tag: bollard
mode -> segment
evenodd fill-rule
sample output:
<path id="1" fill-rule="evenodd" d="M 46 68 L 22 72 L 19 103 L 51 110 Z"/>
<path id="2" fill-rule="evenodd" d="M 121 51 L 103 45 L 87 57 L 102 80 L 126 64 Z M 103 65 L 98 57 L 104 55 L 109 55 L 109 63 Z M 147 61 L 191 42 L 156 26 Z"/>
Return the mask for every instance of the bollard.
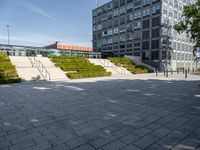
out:
<path id="1" fill-rule="evenodd" d="M 190 72 L 190 68 L 188 68 L 188 75 Z"/>
<path id="2" fill-rule="evenodd" d="M 173 75 L 173 70 L 171 68 L 171 75 Z"/>
<path id="3" fill-rule="evenodd" d="M 179 74 L 179 69 L 177 69 L 177 74 Z"/>
<path id="4" fill-rule="evenodd" d="M 158 76 L 158 68 L 156 68 L 156 76 Z"/>
<path id="5" fill-rule="evenodd" d="M 166 73 L 165 70 L 164 68 L 164 70 L 164 77 Z"/>
<path id="6" fill-rule="evenodd" d="M 193 74 L 194 72 L 194 67 L 192 70 Z"/>
<path id="7" fill-rule="evenodd" d="M 166 76 L 168 79 L 168 68 L 166 72 Z"/>
<path id="8" fill-rule="evenodd" d="M 183 75 L 185 72 L 185 68 L 183 68 Z"/>
<path id="9" fill-rule="evenodd" d="M 187 68 L 185 71 L 185 79 L 187 79 L 188 73 Z"/>

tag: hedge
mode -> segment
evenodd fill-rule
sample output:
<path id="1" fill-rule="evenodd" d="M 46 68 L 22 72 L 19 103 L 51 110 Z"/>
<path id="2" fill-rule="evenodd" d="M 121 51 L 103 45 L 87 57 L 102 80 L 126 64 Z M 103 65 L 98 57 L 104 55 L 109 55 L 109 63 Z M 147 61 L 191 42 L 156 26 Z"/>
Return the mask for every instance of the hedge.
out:
<path id="1" fill-rule="evenodd" d="M 89 60 L 83 57 L 59 56 L 51 56 L 53 57 L 49 57 L 56 66 L 61 68 L 64 71 L 69 73 L 66 73 L 66 76 L 72 79 L 89 78 L 95 77 L 110 76 L 111 74 L 111 72 L 106 72 L 106 71 L 103 67 L 99 65 L 95 65 L 91 63 L 90 62 Z"/>
<path id="2" fill-rule="evenodd" d="M 6 53 L 4 52 L 0 52 L 0 84 L 13 83 L 17 83 L 21 82 L 21 80 L 18 76 L 17 72 L 14 65 L 13 66 L 9 59 Z"/>
<path id="3" fill-rule="evenodd" d="M 125 68 L 129 71 L 134 74 L 137 74 L 150 73 L 154 71 L 152 70 L 151 69 L 141 65 L 137 65 L 128 59 L 126 58 L 108 58 L 111 62 L 118 66 L 121 66 Z"/>

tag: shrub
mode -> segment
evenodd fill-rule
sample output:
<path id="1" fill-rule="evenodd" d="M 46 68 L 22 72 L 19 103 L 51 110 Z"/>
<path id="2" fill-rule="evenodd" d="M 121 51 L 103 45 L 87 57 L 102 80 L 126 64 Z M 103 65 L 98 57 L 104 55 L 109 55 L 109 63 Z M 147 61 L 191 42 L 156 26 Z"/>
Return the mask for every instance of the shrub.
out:
<path id="1" fill-rule="evenodd" d="M 11 83 L 17 83 L 21 81 L 21 79 L 19 78 L 14 65 L 12 65 L 6 53 L 2 52 L 0 52 L 0 84 Z"/>
<path id="2" fill-rule="evenodd" d="M 61 68 L 64 71 L 69 73 L 66 73 L 67 76 L 72 79 L 89 78 L 93 77 L 110 76 L 111 74 L 110 72 L 106 72 L 106 71 L 103 67 L 99 65 L 95 65 L 91 63 L 90 62 L 89 60 L 83 57 L 79 57 L 61 56 L 51 56 L 53 57 L 49 57 L 56 66 Z"/>
<path id="3" fill-rule="evenodd" d="M 153 70 L 151 70 L 151 69 L 141 65 L 137 65 L 128 59 L 126 58 L 108 58 L 111 62 L 118 66 L 121 66 L 125 68 L 129 71 L 134 74 L 138 74 L 147 73 L 153 72 Z"/>

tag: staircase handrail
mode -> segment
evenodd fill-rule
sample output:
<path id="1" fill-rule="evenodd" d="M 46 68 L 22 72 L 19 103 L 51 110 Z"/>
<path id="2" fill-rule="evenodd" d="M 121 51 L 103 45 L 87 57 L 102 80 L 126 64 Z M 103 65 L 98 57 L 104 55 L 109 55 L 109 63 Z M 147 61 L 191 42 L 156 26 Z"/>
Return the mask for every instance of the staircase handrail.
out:
<path id="1" fill-rule="evenodd" d="M 105 59 L 98 59 L 99 63 L 100 63 L 105 67 L 110 67 L 121 74 L 125 75 L 125 71 L 126 73 L 125 69 L 124 69 L 121 67 L 117 66 Z M 119 67 L 120 70 L 118 70 Z M 110 64 L 110 65 L 109 66 L 109 64 Z"/>
<path id="2" fill-rule="evenodd" d="M 32 65 L 32 67 L 36 67 L 40 73 L 43 77 L 44 79 L 48 79 L 50 82 L 51 79 L 50 74 L 46 68 L 39 59 L 38 61 L 34 55 L 31 56 L 33 57 L 29 56 L 28 57 L 28 58 Z"/>

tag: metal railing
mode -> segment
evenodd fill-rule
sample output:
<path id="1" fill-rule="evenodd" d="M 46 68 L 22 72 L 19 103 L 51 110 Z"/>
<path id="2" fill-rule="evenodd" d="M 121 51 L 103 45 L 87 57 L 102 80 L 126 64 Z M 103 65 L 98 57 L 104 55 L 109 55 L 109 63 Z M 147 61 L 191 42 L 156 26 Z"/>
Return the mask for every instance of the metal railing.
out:
<path id="1" fill-rule="evenodd" d="M 50 74 L 40 60 L 37 60 L 35 56 L 28 56 L 28 58 L 32 65 L 32 67 L 36 67 L 44 79 L 46 79 L 50 81 L 51 80 L 50 75 Z"/>
<path id="2" fill-rule="evenodd" d="M 108 61 L 109 60 L 103 59 L 98 59 L 99 63 L 100 63 L 105 67 L 110 67 L 114 70 L 120 73 L 121 74 L 125 75 L 126 72 L 125 69 L 124 69 L 121 67 L 115 65 Z"/>

